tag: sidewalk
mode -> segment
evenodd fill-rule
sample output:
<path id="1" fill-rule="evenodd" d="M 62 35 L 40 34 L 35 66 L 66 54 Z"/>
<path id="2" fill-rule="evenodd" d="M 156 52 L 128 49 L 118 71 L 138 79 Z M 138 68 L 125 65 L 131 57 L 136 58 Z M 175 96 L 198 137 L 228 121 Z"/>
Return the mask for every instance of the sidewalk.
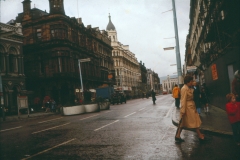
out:
<path id="1" fill-rule="evenodd" d="M 29 119 L 34 118 L 43 117 L 57 114 L 61 114 L 60 113 L 46 112 L 42 111 L 44 112 L 37 112 L 29 113 L 29 118 L 27 113 L 19 115 L 19 117 L 18 119 L 18 115 L 14 115 L 8 116 L 5 117 L 5 121 L 4 122 L 1 116 L 0 118 L 0 122 L 3 123 L 7 122 L 20 121 Z"/>
<path id="2" fill-rule="evenodd" d="M 209 108 L 209 114 L 205 114 L 202 108 L 202 111 L 200 115 L 200 116 L 202 123 L 200 127 L 201 130 L 205 132 L 203 133 L 210 133 L 219 135 L 232 136 L 232 130 L 226 113 L 225 110 L 223 110 L 214 106 L 210 105 Z M 177 109 L 174 105 L 174 108 L 172 114 L 172 123 L 177 127 L 180 119 L 180 109 Z"/>

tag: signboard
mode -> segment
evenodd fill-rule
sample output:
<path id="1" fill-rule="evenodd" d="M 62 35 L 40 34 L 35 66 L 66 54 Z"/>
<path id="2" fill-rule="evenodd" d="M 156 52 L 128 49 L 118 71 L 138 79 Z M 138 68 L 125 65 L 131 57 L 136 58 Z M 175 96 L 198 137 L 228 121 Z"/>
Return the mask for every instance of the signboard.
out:
<path id="1" fill-rule="evenodd" d="M 108 78 L 110 81 L 113 77 L 113 75 L 112 74 L 108 74 Z"/>
<path id="2" fill-rule="evenodd" d="M 211 67 L 212 72 L 212 76 L 213 80 L 217 80 L 218 78 L 217 69 L 216 64 L 213 64 Z"/>
<path id="3" fill-rule="evenodd" d="M 24 108 L 28 109 L 28 118 L 29 116 L 28 101 L 28 97 L 26 96 L 17 96 L 18 110 L 18 118 L 19 116 L 19 110 L 22 109 L 26 109 Z"/>

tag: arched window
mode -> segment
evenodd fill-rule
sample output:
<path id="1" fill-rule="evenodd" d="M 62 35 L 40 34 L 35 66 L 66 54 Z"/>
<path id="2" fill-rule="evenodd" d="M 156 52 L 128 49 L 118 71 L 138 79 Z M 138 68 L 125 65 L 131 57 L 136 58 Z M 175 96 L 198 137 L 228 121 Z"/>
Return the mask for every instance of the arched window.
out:
<path id="1" fill-rule="evenodd" d="M 16 55 L 17 55 L 17 50 L 13 47 L 12 46 L 9 50 L 9 71 L 10 73 L 14 73 L 18 72 L 18 63 Z"/>

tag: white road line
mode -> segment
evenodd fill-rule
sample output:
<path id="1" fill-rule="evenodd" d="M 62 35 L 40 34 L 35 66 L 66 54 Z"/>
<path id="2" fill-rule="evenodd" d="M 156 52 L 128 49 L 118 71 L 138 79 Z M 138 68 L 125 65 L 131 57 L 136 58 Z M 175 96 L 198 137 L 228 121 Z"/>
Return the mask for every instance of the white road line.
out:
<path id="1" fill-rule="evenodd" d="M 0 132 L 2 132 L 15 129 L 21 128 L 23 126 L 18 126 L 20 127 L 16 127 L 3 130 L 0 130 Z"/>
<path id="2" fill-rule="evenodd" d="M 65 123 L 65 124 L 53 127 L 39 131 L 31 133 L 34 134 L 45 131 L 59 127 L 69 124 L 71 123 Z"/>
<path id="3" fill-rule="evenodd" d="M 130 114 L 125 116 L 125 118 L 136 113 L 137 112 L 134 112 Z"/>
<path id="4" fill-rule="evenodd" d="M 168 117 L 170 116 L 168 115 L 172 112 L 173 108 L 172 106 L 168 111 L 168 112 L 165 117 L 165 118 Z"/>
<path id="5" fill-rule="evenodd" d="M 138 111 L 140 111 L 146 108 L 143 108 Z"/>
<path id="6" fill-rule="evenodd" d="M 103 126 L 99 128 L 94 130 L 95 131 L 99 130 L 114 123 L 118 122 L 120 120 L 117 120 L 113 122 Z"/>
<path id="7" fill-rule="evenodd" d="M 41 154 L 51 150 L 60 146 L 68 143 L 74 140 L 76 140 L 74 139 L 76 138 L 72 139 L 68 141 L 64 142 L 60 144 L 50 148 L 43 151 L 39 152 L 38 153 L 33 155 L 26 158 L 20 159 L 22 160 L 26 160 Z"/>
<path id="8" fill-rule="evenodd" d="M 43 121 L 37 123 L 43 123 L 47 122 L 52 121 L 63 118 L 64 117 L 61 117 L 59 118 L 54 119 Z"/>
<path id="9" fill-rule="evenodd" d="M 100 114 L 98 114 L 96 115 L 91 116 L 84 118 L 78 120 L 84 120 L 89 118 L 94 117 L 98 115 Z"/>

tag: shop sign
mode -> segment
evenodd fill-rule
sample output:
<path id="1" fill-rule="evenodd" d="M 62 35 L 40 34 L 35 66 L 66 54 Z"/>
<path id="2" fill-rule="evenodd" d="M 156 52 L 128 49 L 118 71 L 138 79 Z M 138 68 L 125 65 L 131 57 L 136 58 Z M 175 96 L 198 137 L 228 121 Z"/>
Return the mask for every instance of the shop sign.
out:
<path id="1" fill-rule="evenodd" d="M 213 80 L 217 80 L 218 78 L 217 69 L 216 64 L 213 64 L 211 67 L 212 72 L 212 76 Z"/>

